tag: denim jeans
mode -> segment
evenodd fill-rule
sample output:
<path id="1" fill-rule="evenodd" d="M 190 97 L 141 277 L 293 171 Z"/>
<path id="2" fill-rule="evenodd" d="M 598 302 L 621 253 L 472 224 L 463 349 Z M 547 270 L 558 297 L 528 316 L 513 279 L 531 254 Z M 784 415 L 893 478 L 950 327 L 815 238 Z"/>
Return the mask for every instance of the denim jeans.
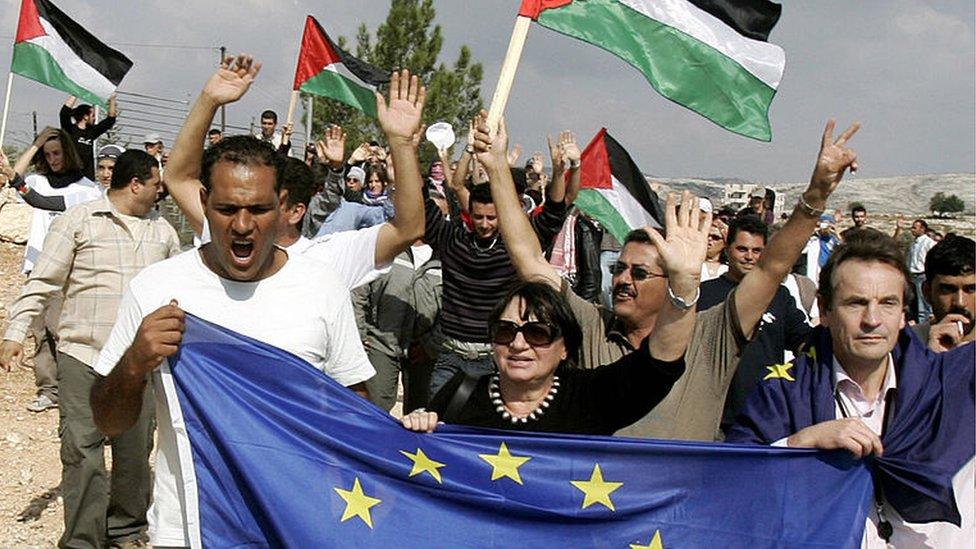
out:
<path id="1" fill-rule="evenodd" d="M 469 353 L 462 355 L 462 351 L 449 346 L 442 348 L 432 371 L 430 381 L 430 396 L 433 397 L 442 386 L 454 376 L 457 372 L 462 371 L 473 377 L 480 377 L 486 374 L 493 373 L 496 369 L 492 355 L 481 353 Z"/>
<path id="2" fill-rule="evenodd" d="M 915 293 L 917 316 L 916 321 L 920 323 L 928 321 L 932 314 L 932 310 L 924 295 L 922 285 L 925 281 L 925 273 L 913 273 L 911 277 Z"/>

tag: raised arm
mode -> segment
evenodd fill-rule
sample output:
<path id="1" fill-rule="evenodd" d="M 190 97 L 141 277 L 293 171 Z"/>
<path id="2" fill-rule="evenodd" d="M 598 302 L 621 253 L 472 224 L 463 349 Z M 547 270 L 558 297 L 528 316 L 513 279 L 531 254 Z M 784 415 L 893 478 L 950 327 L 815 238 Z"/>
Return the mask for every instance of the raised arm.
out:
<path id="1" fill-rule="evenodd" d="M 26 176 L 33 158 L 48 140 L 57 136 L 59 131 L 57 128 L 47 127 L 41 131 L 30 146 L 24 151 L 19 156 L 13 167 L 14 171 L 22 176 Z"/>
<path id="2" fill-rule="evenodd" d="M 846 142 L 859 130 L 859 123 L 854 123 L 834 141 L 833 136 L 835 123 L 832 119 L 827 122 L 823 135 L 820 152 L 809 184 L 785 225 L 773 236 L 761 257 L 755 269 L 744 277 L 735 292 L 735 308 L 743 334 L 750 334 L 772 300 L 779 286 L 798 258 L 807 242 L 809 235 L 813 233 L 826 206 L 827 199 L 839 184 L 845 171 L 849 168 L 853 174 L 857 169 L 856 154 L 854 150 L 846 147 Z"/>
<path id="3" fill-rule="evenodd" d="M 448 180 L 450 189 L 456 195 L 459 206 L 463 212 L 467 212 L 469 205 L 469 197 L 470 193 L 466 185 L 466 181 L 470 172 L 471 164 L 473 160 L 473 152 L 474 128 L 469 125 L 469 132 L 466 145 L 458 161 L 457 169 L 453 172 L 452 177 Z"/>
<path id="4" fill-rule="evenodd" d="M 569 132 L 561 132 L 558 139 L 554 140 L 551 135 L 547 135 L 547 142 L 551 156 L 552 174 L 550 184 L 546 190 L 547 198 L 556 202 L 563 202 L 566 195 L 566 181 L 565 176 L 566 172 L 563 158 L 562 141 L 562 136 Z"/>
<path id="5" fill-rule="evenodd" d="M 487 123 L 487 113 L 483 110 L 475 118 L 475 138 L 473 146 L 478 160 L 484 165 L 488 173 L 492 197 L 498 217 L 498 226 L 512 262 L 521 280 L 536 280 L 545 281 L 558 290 L 561 288 L 561 279 L 558 273 L 546 260 L 535 232 L 528 218 L 523 211 L 515 189 L 507 159 L 507 129 L 503 118 L 500 122 L 493 138 L 489 135 Z"/>
<path id="6" fill-rule="evenodd" d="M 116 96 L 114 93 L 108 100 L 108 108 L 106 117 L 93 126 L 93 130 L 96 137 L 100 136 L 113 127 L 116 121 L 118 112 Z"/>
<path id="7" fill-rule="evenodd" d="M 380 228 L 375 251 L 375 261 L 378 268 L 387 264 L 424 234 L 424 209 L 422 193 L 423 183 L 417 153 L 417 134 L 422 132 L 422 115 L 427 91 L 416 75 L 411 76 L 407 69 L 398 74 L 394 72 L 391 76 L 388 102 L 380 93 L 376 94 L 378 117 L 381 126 L 386 135 L 396 173 L 396 191 L 394 195 L 395 217 Z"/>
<path id="8" fill-rule="evenodd" d="M 201 163 L 204 150 L 202 146 L 214 116 L 220 106 L 236 101 L 243 96 L 259 72 L 261 65 L 245 54 L 235 57 L 226 57 L 218 70 L 208 81 L 190 111 L 174 143 L 165 174 L 165 182 L 167 189 L 189 222 L 195 234 L 201 235 L 203 231 L 204 210 L 200 198 L 201 183 L 200 178 Z"/>
<path id="9" fill-rule="evenodd" d="M 581 152 L 574 136 L 571 132 L 563 132 L 560 137 L 560 145 L 562 152 L 562 160 L 568 164 L 566 168 L 568 176 L 565 192 L 565 202 L 567 206 L 572 205 L 579 191 L 581 182 Z"/>
<path id="10" fill-rule="evenodd" d="M 701 268 L 707 251 L 708 235 L 711 224 L 711 212 L 701 219 L 699 212 L 699 199 L 685 190 L 680 207 L 676 211 L 674 195 L 668 194 L 665 216 L 666 238 L 661 236 L 655 228 L 645 228 L 658 252 L 660 265 L 667 277 L 669 303 L 659 314 L 649 338 L 649 350 L 654 358 L 666 361 L 673 361 L 683 356 L 693 333 L 696 310 L 695 303 L 699 295 Z M 688 306 L 683 307 L 676 305 L 677 297 Z"/>

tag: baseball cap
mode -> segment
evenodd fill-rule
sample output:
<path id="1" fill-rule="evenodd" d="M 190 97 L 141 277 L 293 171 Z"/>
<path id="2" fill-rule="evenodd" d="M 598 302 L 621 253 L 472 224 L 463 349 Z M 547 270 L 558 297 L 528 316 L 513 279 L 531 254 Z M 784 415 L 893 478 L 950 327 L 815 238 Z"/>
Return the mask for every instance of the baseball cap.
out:
<path id="1" fill-rule="evenodd" d="M 96 157 L 98 159 L 109 158 L 113 159 L 117 159 L 125 150 L 124 148 L 118 145 L 113 144 L 109 144 L 102 147 L 98 150 Z"/>
<path id="2" fill-rule="evenodd" d="M 758 186 L 748 194 L 750 198 L 765 198 L 766 194 L 766 189 L 762 186 Z"/>
<path id="3" fill-rule="evenodd" d="M 145 144 L 149 144 L 162 143 L 162 139 L 158 133 L 150 133 L 145 135 L 143 142 Z"/>

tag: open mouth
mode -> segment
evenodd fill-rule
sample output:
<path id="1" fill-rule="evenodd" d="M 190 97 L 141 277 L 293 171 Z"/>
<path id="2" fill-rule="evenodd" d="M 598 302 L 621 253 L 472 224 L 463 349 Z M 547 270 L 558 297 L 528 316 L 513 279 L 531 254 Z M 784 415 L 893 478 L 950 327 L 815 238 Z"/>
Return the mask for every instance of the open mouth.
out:
<path id="1" fill-rule="evenodd" d="M 234 262 L 240 265 L 245 265 L 250 262 L 254 252 L 254 243 L 250 241 L 233 241 L 231 245 L 232 258 L 234 259 Z"/>
<path id="2" fill-rule="evenodd" d="M 628 287 L 624 286 L 618 288 L 613 291 L 612 297 L 614 301 L 621 301 L 633 299 L 637 295 Z"/>

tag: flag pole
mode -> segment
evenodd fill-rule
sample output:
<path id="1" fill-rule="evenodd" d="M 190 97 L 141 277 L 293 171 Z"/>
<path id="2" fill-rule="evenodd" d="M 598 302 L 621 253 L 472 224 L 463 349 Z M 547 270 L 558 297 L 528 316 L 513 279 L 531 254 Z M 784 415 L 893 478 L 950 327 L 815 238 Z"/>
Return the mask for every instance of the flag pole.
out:
<path id="1" fill-rule="evenodd" d="M 0 122 L 0 150 L 4 142 L 7 122 L 8 118 L 9 104 L 12 87 L 13 78 L 14 72 L 9 71 L 6 89 L 3 109 L 2 122 Z"/>
<path id="2" fill-rule="evenodd" d="M 286 119 L 286 124 L 291 124 L 292 122 L 294 113 L 299 96 L 300 92 L 298 90 L 294 90 L 291 95 L 288 109 Z"/>
<path id="3" fill-rule="evenodd" d="M 524 16 L 518 16 L 511 36 L 509 45 L 502 66 L 498 82 L 493 95 L 487 120 L 489 129 L 492 134 L 504 112 L 527 35 L 532 19 Z"/>

